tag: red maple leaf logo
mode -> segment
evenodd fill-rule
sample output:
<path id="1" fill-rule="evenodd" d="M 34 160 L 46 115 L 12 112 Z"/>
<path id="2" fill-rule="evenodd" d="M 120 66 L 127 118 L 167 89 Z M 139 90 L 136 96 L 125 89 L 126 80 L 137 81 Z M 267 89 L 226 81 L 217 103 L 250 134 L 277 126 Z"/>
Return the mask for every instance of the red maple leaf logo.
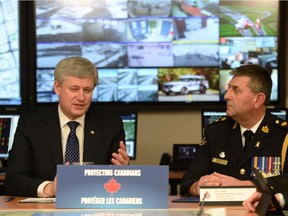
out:
<path id="1" fill-rule="evenodd" d="M 113 194 L 119 192 L 117 191 L 121 188 L 121 184 L 117 182 L 114 178 L 110 179 L 107 184 L 106 182 L 104 185 L 104 187 L 109 194 L 110 192 L 112 196 Z"/>

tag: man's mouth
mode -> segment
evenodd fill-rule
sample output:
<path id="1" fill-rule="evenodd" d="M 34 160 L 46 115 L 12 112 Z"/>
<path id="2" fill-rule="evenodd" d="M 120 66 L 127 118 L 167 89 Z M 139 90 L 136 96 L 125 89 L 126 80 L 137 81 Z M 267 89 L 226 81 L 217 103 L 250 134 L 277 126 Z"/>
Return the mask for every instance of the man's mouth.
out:
<path id="1" fill-rule="evenodd" d="M 81 108 L 85 106 L 84 104 L 72 104 L 75 106 L 79 108 Z"/>

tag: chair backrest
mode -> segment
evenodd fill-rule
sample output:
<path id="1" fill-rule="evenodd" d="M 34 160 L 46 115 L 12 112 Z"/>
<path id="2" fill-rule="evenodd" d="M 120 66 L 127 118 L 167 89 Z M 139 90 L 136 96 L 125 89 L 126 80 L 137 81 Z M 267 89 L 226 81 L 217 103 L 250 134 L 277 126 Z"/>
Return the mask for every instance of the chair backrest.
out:
<path id="1" fill-rule="evenodd" d="M 172 158 L 170 154 L 168 153 L 163 153 L 160 160 L 160 165 L 170 165 L 171 161 L 171 157 Z"/>

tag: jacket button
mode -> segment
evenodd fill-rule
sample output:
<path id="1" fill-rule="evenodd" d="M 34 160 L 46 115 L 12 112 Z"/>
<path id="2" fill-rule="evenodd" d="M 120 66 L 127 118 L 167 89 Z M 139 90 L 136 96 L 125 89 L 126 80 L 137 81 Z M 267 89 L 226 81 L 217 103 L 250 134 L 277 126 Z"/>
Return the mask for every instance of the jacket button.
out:
<path id="1" fill-rule="evenodd" d="M 240 174 L 243 175 L 245 174 L 245 169 L 241 168 L 243 169 L 240 169 Z"/>

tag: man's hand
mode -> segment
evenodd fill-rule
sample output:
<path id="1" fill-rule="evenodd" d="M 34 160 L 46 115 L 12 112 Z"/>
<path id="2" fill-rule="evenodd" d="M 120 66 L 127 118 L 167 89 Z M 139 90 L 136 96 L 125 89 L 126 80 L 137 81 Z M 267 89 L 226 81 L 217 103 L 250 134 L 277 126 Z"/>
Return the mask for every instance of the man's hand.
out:
<path id="1" fill-rule="evenodd" d="M 55 176 L 54 180 L 46 185 L 44 188 L 43 193 L 44 193 L 46 197 L 55 197 L 56 195 L 56 188 L 57 176 Z"/>
<path id="2" fill-rule="evenodd" d="M 114 153 L 113 152 L 111 161 L 113 165 L 128 165 L 129 163 L 129 157 L 126 151 L 126 148 L 123 141 L 120 141 L 118 152 L 119 153 Z"/>
<path id="3" fill-rule="evenodd" d="M 250 181 L 243 181 L 230 176 L 229 176 L 214 172 L 213 174 L 202 176 L 198 181 L 193 183 L 190 188 L 188 192 L 192 195 L 199 196 L 200 188 L 202 186 L 254 186 L 254 184 Z"/>
<path id="4" fill-rule="evenodd" d="M 214 173 L 210 175 L 213 175 L 215 178 L 216 176 L 219 180 L 220 186 L 255 186 L 252 181 L 246 180 L 240 180 L 233 177 L 229 176 L 214 172 Z"/>
<path id="5" fill-rule="evenodd" d="M 259 192 L 254 192 L 249 198 L 242 203 L 243 206 L 250 212 L 255 212 L 256 208 L 258 204 L 262 194 Z"/>
<path id="6" fill-rule="evenodd" d="M 199 196 L 200 191 L 200 187 L 203 186 L 219 186 L 221 185 L 219 177 L 215 176 L 212 174 L 208 175 L 206 175 L 201 177 L 198 181 L 193 183 L 190 188 L 189 191 L 190 194 L 195 196 Z"/>
<path id="7" fill-rule="evenodd" d="M 255 212 L 258 204 L 262 195 L 259 191 L 255 192 L 246 200 L 241 204 L 250 212 Z M 279 203 L 280 206 L 283 210 L 285 203 L 284 198 L 283 199 L 283 194 L 279 193 L 278 193 L 274 195 L 276 199 Z M 271 200 L 268 207 L 270 209 L 275 209 L 275 207 Z M 282 203 L 283 201 L 284 203 Z"/>

